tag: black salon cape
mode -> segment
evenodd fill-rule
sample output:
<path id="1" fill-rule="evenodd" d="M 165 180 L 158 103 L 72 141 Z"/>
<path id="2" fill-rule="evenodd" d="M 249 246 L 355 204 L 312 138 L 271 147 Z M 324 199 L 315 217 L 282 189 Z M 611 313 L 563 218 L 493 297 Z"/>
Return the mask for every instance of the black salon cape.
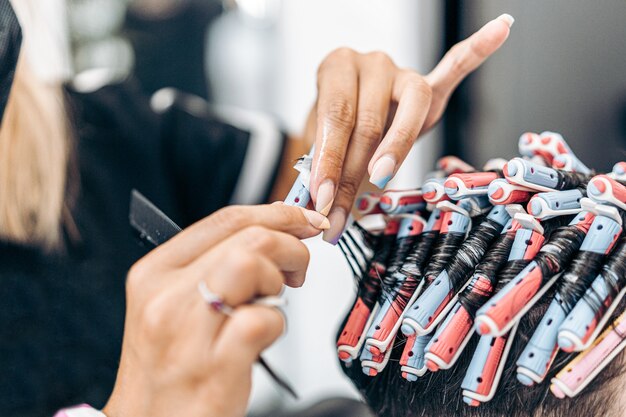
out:
<path id="1" fill-rule="evenodd" d="M 130 230 L 128 220 L 129 198 L 132 187 L 138 189 L 178 223 L 187 225 L 228 204 L 239 177 L 251 136 L 248 132 L 217 121 L 210 116 L 192 116 L 175 101 L 161 113 L 155 112 L 133 83 L 127 81 L 86 94 L 69 91 L 69 109 L 74 115 L 80 183 L 80 191 L 74 215 L 82 239 L 80 243 L 68 243 L 64 254 L 46 255 L 36 249 L 0 242 L 0 417 L 50 416 L 60 408 L 79 403 L 102 407 L 110 394 L 117 371 L 123 332 L 126 271 L 149 249 L 140 246 Z"/>

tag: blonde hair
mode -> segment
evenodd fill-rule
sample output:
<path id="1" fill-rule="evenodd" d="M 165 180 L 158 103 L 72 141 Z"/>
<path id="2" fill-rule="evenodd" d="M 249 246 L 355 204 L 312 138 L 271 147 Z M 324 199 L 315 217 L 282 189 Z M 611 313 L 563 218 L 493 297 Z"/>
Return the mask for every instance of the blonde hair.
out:
<path id="1" fill-rule="evenodd" d="M 24 59 L 20 59 L 16 70 L 14 82 L 0 129 L 0 239 L 22 244 L 38 246 L 48 250 L 60 247 L 62 240 L 62 229 L 63 219 L 69 212 L 65 203 L 70 143 L 69 138 L 69 129 L 60 86 L 52 86 L 39 81 L 30 71 Z"/>

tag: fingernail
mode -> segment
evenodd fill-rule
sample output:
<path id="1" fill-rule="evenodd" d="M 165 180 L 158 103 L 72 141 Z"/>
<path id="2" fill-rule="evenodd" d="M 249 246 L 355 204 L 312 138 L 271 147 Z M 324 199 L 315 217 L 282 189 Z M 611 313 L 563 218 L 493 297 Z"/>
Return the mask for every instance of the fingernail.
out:
<path id="1" fill-rule="evenodd" d="M 506 13 L 499 16 L 498 19 L 502 19 L 509 27 L 510 28 L 513 24 L 515 21 L 515 20 L 510 14 L 506 14 Z"/>
<path id="2" fill-rule="evenodd" d="M 333 181 L 329 179 L 325 179 L 321 184 L 318 189 L 316 204 L 316 211 L 320 213 L 325 216 L 328 215 L 334 199 L 335 187 Z"/>
<path id="3" fill-rule="evenodd" d="M 329 214 L 328 219 L 330 224 L 330 228 L 323 233 L 323 240 L 330 243 L 336 245 L 341 236 L 344 229 L 347 218 L 346 211 L 342 208 L 337 207 Z"/>
<path id="4" fill-rule="evenodd" d="M 302 212 L 307 219 L 310 224 L 314 227 L 321 230 L 326 230 L 330 228 L 330 223 L 328 218 L 321 214 L 315 211 L 309 210 L 302 208 Z"/>
<path id="5" fill-rule="evenodd" d="M 385 156 L 380 157 L 373 166 L 371 175 L 369 181 L 376 186 L 382 190 L 386 185 L 392 178 L 396 163 L 392 157 L 388 155 L 383 155 Z"/>

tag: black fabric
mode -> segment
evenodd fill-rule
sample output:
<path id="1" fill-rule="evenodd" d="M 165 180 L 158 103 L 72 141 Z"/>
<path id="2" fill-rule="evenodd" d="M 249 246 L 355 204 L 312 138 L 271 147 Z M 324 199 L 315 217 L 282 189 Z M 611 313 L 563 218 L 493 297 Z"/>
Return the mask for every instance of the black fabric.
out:
<path id="1" fill-rule="evenodd" d="M 22 39 L 21 28 L 12 8 L 9 0 L 0 0 L 0 122 L 1 122 L 8 99 L 17 63 Z"/>
<path id="2" fill-rule="evenodd" d="M 125 275 L 129 267 L 149 249 L 138 245 L 128 220 L 131 189 L 136 188 L 180 225 L 185 226 L 228 202 L 242 163 L 248 142 L 247 133 L 206 118 L 195 118 L 174 106 L 161 115 L 153 112 L 135 84 L 129 81 L 87 95 L 68 90 L 68 104 L 74 115 L 80 183 L 80 190 L 74 215 L 82 241 L 68 242 L 64 253 L 44 254 L 38 250 L 0 242 L 0 415 L 4 417 L 50 416 L 61 407 L 86 402 L 101 408 L 110 394 L 116 374 L 123 331 Z"/>
<path id="3" fill-rule="evenodd" d="M 209 23 L 222 12 L 222 2 L 218 0 L 186 0 L 185 5 L 171 16 L 153 20 L 133 11 L 132 6 L 129 10 L 124 26 L 124 30 L 133 47 L 135 54 L 135 74 L 140 81 L 145 93 L 151 94 L 164 87 L 172 87 L 206 98 L 210 96 L 205 73 L 206 64 L 205 55 L 206 33 Z"/>

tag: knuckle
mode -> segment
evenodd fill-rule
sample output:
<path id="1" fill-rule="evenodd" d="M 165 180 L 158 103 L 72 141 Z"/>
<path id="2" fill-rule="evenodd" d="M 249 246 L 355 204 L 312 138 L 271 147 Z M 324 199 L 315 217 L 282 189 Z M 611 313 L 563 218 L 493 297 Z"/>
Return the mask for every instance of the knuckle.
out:
<path id="1" fill-rule="evenodd" d="M 284 324 L 283 320 L 278 312 L 272 312 L 272 314 L 253 314 L 251 311 L 246 318 L 246 324 L 241 329 L 241 337 L 247 342 L 256 342 L 259 340 L 274 340 L 279 337 L 282 332 Z"/>
<path id="2" fill-rule="evenodd" d="M 246 277 L 253 275 L 259 271 L 259 260 L 257 256 L 247 251 L 241 251 L 238 253 L 230 253 L 226 255 L 226 264 L 230 266 L 234 279 L 243 279 Z"/>
<path id="3" fill-rule="evenodd" d="M 250 247 L 258 249 L 263 250 L 267 249 L 271 247 L 275 244 L 275 236 L 270 231 L 270 230 L 258 225 L 254 225 L 247 228 L 242 231 L 243 234 L 247 242 Z"/>
<path id="4" fill-rule="evenodd" d="M 351 128 L 355 118 L 355 107 L 345 98 L 336 98 L 330 102 L 327 109 L 327 113 L 325 116 L 331 124 L 344 128 Z"/>
<path id="5" fill-rule="evenodd" d="M 409 75 L 409 85 L 415 90 L 417 94 L 428 99 L 430 101 L 432 98 L 432 88 L 424 78 L 420 75 L 412 71 Z"/>
<path id="6" fill-rule="evenodd" d="M 352 49 L 348 47 L 343 46 L 335 49 L 329 53 L 328 58 L 329 59 L 337 59 L 342 60 L 347 59 L 351 59 L 355 56 L 356 52 Z"/>
<path id="7" fill-rule="evenodd" d="M 341 182 L 339 186 L 339 191 L 343 194 L 351 197 L 355 196 L 358 192 L 360 185 L 361 180 L 357 177 L 352 175 L 344 175 Z"/>
<path id="8" fill-rule="evenodd" d="M 449 53 L 452 58 L 451 65 L 451 71 L 453 75 L 459 76 L 467 72 L 467 62 L 463 53 L 463 47 L 461 44 L 457 44 L 450 49 Z"/>
<path id="9" fill-rule="evenodd" d="M 126 285 L 127 291 L 131 296 L 143 287 L 143 285 L 150 277 L 152 273 L 150 263 L 144 260 L 140 260 L 133 265 L 130 269 L 127 275 Z"/>
<path id="10" fill-rule="evenodd" d="M 412 143 L 417 139 L 418 134 L 417 129 L 412 126 L 398 126 L 396 131 L 396 135 L 398 139 L 405 143 L 409 142 Z"/>
<path id="11" fill-rule="evenodd" d="M 384 129 L 384 123 L 378 114 L 372 111 L 365 110 L 363 111 L 359 111 L 355 127 L 355 137 L 364 139 L 369 142 L 380 140 Z"/>
<path id="12" fill-rule="evenodd" d="M 221 209 L 214 213 L 210 217 L 215 224 L 219 227 L 230 229 L 231 228 L 235 228 L 245 223 L 248 217 L 245 212 L 245 208 L 242 206 L 230 206 Z"/>
<path id="13" fill-rule="evenodd" d="M 395 66 L 394 62 L 389 56 L 389 55 L 381 51 L 372 51 L 366 55 L 367 60 L 374 64 L 388 67 Z"/>
<path id="14" fill-rule="evenodd" d="M 147 337 L 148 340 L 154 341 L 168 336 L 173 321 L 170 312 L 170 299 L 168 295 L 162 293 L 150 298 L 142 307 L 140 313 L 140 327 L 143 335 Z"/>
<path id="15" fill-rule="evenodd" d="M 324 158 L 320 160 L 320 172 L 324 174 L 340 176 L 339 175 L 343 164 L 344 156 L 340 149 L 337 149 L 333 147 L 328 147 L 325 151 Z"/>
<path id="16" fill-rule="evenodd" d="M 318 78 L 327 70 L 329 66 L 333 66 L 337 63 L 353 60 L 356 52 L 350 48 L 346 47 L 340 47 L 333 50 L 325 56 L 318 68 Z"/>

